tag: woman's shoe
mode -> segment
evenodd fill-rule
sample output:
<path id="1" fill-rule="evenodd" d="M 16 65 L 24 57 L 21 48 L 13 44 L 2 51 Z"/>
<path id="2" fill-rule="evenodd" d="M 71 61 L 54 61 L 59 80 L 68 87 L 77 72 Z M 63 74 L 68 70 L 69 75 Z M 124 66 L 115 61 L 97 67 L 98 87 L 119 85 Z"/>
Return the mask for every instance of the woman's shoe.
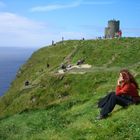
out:
<path id="1" fill-rule="evenodd" d="M 99 116 L 95 119 L 100 120 L 104 119 L 108 117 L 108 115 L 101 115 Z"/>

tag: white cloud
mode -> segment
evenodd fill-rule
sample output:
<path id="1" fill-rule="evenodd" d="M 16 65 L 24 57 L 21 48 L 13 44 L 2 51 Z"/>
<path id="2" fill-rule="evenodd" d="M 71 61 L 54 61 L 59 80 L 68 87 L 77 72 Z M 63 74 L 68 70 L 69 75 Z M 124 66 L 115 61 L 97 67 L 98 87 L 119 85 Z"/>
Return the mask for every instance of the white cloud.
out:
<path id="1" fill-rule="evenodd" d="M 85 33 L 81 32 L 72 31 L 68 31 L 66 32 L 64 31 L 60 33 L 60 37 L 61 36 L 65 37 L 63 38 L 67 40 L 72 39 L 83 39 L 81 38 L 85 37 Z"/>
<path id="2" fill-rule="evenodd" d="M 116 3 L 115 2 L 114 0 L 99 0 L 101 1 L 97 0 L 82 0 L 81 3 L 83 5 L 108 5 Z"/>
<path id="3" fill-rule="evenodd" d="M 77 7 L 81 5 L 105 5 L 114 4 L 114 1 L 96 1 L 98 0 L 93 1 L 87 0 L 89 1 L 85 0 L 78 0 L 75 2 L 73 2 L 69 4 L 57 4 L 53 5 L 39 6 L 34 7 L 29 10 L 32 12 L 44 12 L 56 10 L 62 9 L 73 8 Z"/>
<path id="4" fill-rule="evenodd" d="M 50 41 L 54 36 L 54 34 L 49 31 L 48 27 L 49 26 L 44 23 L 36 22 L 24 17 L 22 17 L 12 13 L 8 13 L 2 12 L 0 14 L 0 46 L 36 46 L 45 45 L 49 43 L 48 41 Z"/>
<path id="5" fill-rule="evenodd" d="M 122 30 L 123 36 L 129 36 L 127 35 L 135 37 L 140 37 L 140 28 L 138 27 L 139 28 L 134 27 L 128 28 L 123 28 L 122 26 Z"/>
<path id="6" fill-rule="evenodd" d="M 64 4 L 59 5 L 61 4 L 54 5 L 40 6 L 35 7 L 31 8 L 31 11 L 34 12 L 43 12 L 55 10 L 62 9 L 71 8 L 79 6 L 80 3 L 78 1 L 70 4 L 65 5 L 67 4 L 64 5 Z"/>
<path id="7" fill-rule="evenodd" d="M 64 32 L 62 28 L 57 27 L 49 25 L 45 23 L 42 23 L 30 20 L 30 19 L 11 13 L 5 12 L 1 12 L 0 15 L 0 46 L 9 46 L 27 47 L 27 46 L 32 47 L 42 47 L 42 46 L 51 44 L 52 40 L 53 40 L 56 42 L 61 40 L 62 36 L 67 40 L 68 39 L 80 39 L 84 34 L 80 32 L 72 31 L 71 32 L 67 31 Z"/>
<path id="8" fill-rule="evenodd" d="M 0 7 L 5 7 L 5 4 L 4 3 L 0 1 Z"/>
<path id="9" fill-rule="evenodd" d="M 140 28 L 123 28 L 121 29 L 127 32 L 136 32 L 140 33 Z"/>
<path id="10" fill-rule="evenodd" d="M 37 27 L 37 28 L 41 28 L 41 22 L 40 24 L 32 21 L 24 17 L 19 16 L 15 14 L 6 12 L 1 12 L 0 15 L 0 26 L 5 28 L 1 28 L 0 32 L 4 30 L 4 32 L 6 28 L 7 31 L 11 31 L 13 30 L 14 32 L 16 27 L 16 30 L 19 29 L 21 30 L 26 28 L 27 30 L 27 28 L 30 29 Z"/>

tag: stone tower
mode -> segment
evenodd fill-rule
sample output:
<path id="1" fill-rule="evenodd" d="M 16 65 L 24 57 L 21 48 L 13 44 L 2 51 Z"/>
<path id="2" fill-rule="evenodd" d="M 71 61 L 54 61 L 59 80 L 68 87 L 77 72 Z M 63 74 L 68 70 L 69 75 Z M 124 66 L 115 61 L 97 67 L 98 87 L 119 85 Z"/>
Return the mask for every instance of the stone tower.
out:
<path id="1" fill-rule="evenodd" d="M 112 19 L 114 20 L 109 20 L 108 23 L 108 27 L 105 28 L 105 38 L 111 38 L 115 37 L 118 32 L 120 31 L 120 26 L 119 28 L 120 24 L 120 21 L 118 20 L 116 20 Z"/>

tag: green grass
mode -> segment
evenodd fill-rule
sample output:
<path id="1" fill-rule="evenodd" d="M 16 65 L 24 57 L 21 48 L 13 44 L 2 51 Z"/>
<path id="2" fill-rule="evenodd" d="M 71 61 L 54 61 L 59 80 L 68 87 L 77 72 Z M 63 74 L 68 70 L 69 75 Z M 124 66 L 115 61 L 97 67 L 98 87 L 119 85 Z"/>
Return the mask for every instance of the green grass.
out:
<path id="1" fill-rule="evenodd" d="M 18 139 L 25 140 L 27 139 L 32 140 L 32 139 L 36 140 L 40 139 L 41 140 L 49 139 L 50 140 L 56 139 L 54 140 L 72 140 L 85 139 L 90 140 L 97 139 L 103 139 L 107 140 L 110 139 L 114 140 L 114 139 L 118 140 L 123 139 L 131 139 L 129 140 L 139 139 L 140 127 L 139 115 L 138 113 L 140 110 L 139 106 L 132 106 L 127 109 L 123 109 L 119 110 L 119 108 L 113 111 L 113 115 L 108 118 L 108 119 L 100 121 L 96 121 L 95 118 L 98 113 L 96 106 L 94 106 L 94 100 L 92 99 L 90 100 L 83 100 L 85 101 L 76 100 L 73 102 L 63 103 L 59 105 L 53 106 L 51 108 L 42 110 L 36 110 L 28 112 L 24 112 L 20 114 L 17 114 L 11 117 L 3 119 L 0 123 L 0 139 L 3 140 L 7 139 L 12 140 Z"/>
<path id="2" fill-rule="evenodd" d="M 115 90 L 116 83 L 119 71 L 122 68 L 128 68 L 136 77 L 139 84 L 140 82 L 140 45 L 140 38 L 121 38 L 123 39 L 101 40 L 70 40 L 62 42 L 58 42 L 55 46 L 50 46 L 42 48 L 34 53 L 27 62 L 20 69 L 15 80 L 12 83 L 8 91 L 4 96 L 0 98 L 0 139 L 3 140 L 74 140 L 98 140 L 102 139 L 109 140 L 107 139 L 118 140 L 139 140 L 140 138 L 139 134 L 140 130 L 139 113 L 140 109 L 139 105 L 133 105 L 126 109 L 116 106 L 110 117 L 105 120 L 98 121 L 94 118 L 99 114 L 99 110 L 97 107 L 97 102 L 100 97 L 104 96 L 109 92 Z M 80 58 L 85 58 L 85 63 L 91 64 L 93 66 L 83 74 L 78 73 L 81 70 L 75 70 L 78 74 L 72 74 L 71 72 L 67 72 L 64 74 L 58 74 L 57 71 L 61 63 L 67 63 L 75 64 Z M 29 80 L 31 84 L 29 87 L 24 87 L 24 81 Z M 47 63 L 49 63 L 51 67 L 47 68 Z"/>

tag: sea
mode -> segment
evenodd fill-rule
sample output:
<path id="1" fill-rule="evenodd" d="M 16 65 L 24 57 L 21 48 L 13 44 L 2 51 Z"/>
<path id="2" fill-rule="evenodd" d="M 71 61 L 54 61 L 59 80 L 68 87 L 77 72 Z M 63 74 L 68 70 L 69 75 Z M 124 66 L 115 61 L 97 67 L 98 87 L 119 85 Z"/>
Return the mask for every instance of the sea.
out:
<path id="1" fill-rule="evenodd" d="M 27 61 L 34 51 L 36 51 L 36 48 L 32 48 L 10 47 L 0 47 L 0 96 L 4 95 L 8 89 L 11 83 L 15 78 L 18 71 L 21 66 Z"/>

